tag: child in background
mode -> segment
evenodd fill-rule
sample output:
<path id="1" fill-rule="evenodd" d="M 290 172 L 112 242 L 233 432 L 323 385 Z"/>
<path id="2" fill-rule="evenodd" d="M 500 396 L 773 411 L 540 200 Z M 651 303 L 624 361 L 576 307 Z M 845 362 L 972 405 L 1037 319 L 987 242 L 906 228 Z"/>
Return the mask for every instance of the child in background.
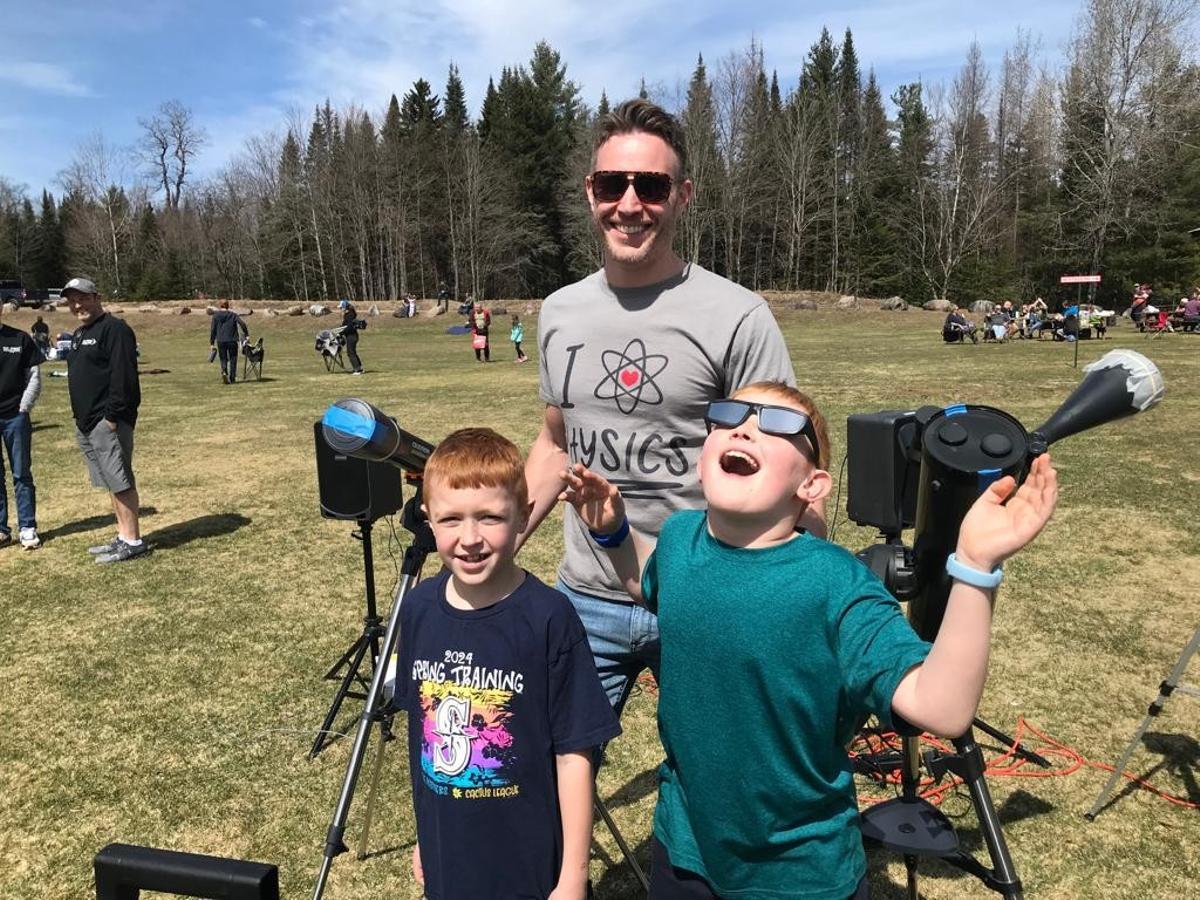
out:
<path id="1" fill-rule="evenodd" d="M 708 510 L 677 511 L 664 524 L 656 546 L 629 528 L 623 499 L 615 486 L 578 464 L 562 474 L 568 488 L 560 497 L 573 505 L 607 554 L 632 597 L 659 615 L 662 650 L 658 724 L 665 753 L 654 820 L 649 896 L 656 898 L 774 897 L 838 899 L 866 897 L 866 866 L 847 744 L 865 714 L 875 714 L 890 728 L 894 718 L 937 734 L 958 736 L 970 726 L 985 681 L 993 595 L 1000 563 L 1039 533 L 1056 505 L 1056 475 L 1047 456 L 1038 457 L 1019 491 L 1010 476 L 992 483 L 966 514 L 947 571 L 955 579 L 938 636 L 932 646 L 918 638 L 881 582 L 847 550 L 794 529 L 800 513 L 830 491 L 829 446 L 825 421 L 807 396 L 781 383 L 763 382 L 708 404 L 709 431 L 698 466 Z"/>
<path id="2" fill-rule="evenodd" d="M 516 354 L 515 362 L 521 363 L 527 361 L 528 357 L 524 354 L 521 345 L 524 334 L 524 330 L 518 315 L 514 313 L 511 317 L 511 329 L 510 338 L 514 345 Z"/>
<path id="3" fill-rule="evenodd" d="M 418 839 L 413 852 L 413 871 L 429 900 L 479 900 L 520 897 L 584 900 L 592 827 L 592 750 L 621 731 L 602 688 L 582 625 L 570 601 L 513 562 L 517 537 L 527 526 L 530 508 L 521 454 L 512 443 L 489 429 L 473 428 L 453 432 L 429 457 L 423 476 L 424 506 L 445 571 L 414 586 L 403 601 L 396 687 L 396 705 L 409 713 L 409 760 Z"/>

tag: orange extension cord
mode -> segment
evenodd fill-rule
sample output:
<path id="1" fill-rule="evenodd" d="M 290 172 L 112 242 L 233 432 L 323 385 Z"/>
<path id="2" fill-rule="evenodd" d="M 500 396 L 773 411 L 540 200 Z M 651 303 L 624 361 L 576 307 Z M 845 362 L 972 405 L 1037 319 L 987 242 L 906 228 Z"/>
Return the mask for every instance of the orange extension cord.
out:
<path id="1" fill-rule="evenodd" d="M 1012 746 L 987 762 L 985 772 L 988 777 L 1040 778 L 1066 777 L 1086 767 L 1112 774 L 1116 767 L 1086 759 L 1080 752 L 1052 738 L 1019 717 L 1014 740 L 1057 764 L 1049 769 L 1044 769 L 1018 755 Z M 848 750 L 851 758 L 885 752 L 900 752 L 902 739 L 895 733 L 861 732 Z M 930 777 L 923 778 L 919 787 L 920 796 L 939 806 L 945 795 L 957 789 L 963 780 L 949 774 L 938 784 Z M 1190 809 L 1200 809 L 1200 804 L 1158 789 L 1147 781 L 1129 772 L 1122 772 L 1125 779 L 1175 805 Z M 637 686 L 651 696 L 657 696 L 658 690 L 652 675 L 647 670 L 638 677 Z M 921 738 L 922 743 L 946 753 L 954 753 L 953 746 L 925 733 Z M 898 768 L 889 773 L 872 776 L 878 784 L 900 786 L 901 776 Z M 882 802 L 887 797 L 859 795 L 859 804 L 863 807 Z M 1030 745 L 1030 734 L 1041 743 Z"/>

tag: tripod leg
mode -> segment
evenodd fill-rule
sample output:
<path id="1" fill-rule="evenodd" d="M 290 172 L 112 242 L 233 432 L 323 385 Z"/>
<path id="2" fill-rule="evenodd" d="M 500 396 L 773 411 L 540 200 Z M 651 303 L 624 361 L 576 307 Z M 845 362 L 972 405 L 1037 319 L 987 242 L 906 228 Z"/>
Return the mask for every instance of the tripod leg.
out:
<path id="1" fill-rule="evenodd" d="M 988 886 L 1011 900 L 1022 900 L 1023 891 L 1020 880 L 1016 873 L 984 776 L 985 765 L 982 752 L 975 741 L 971 729 L 952 743 L 966 764 L 964 783 L 969 790 L 982 835 L 992 863 L 992 869 L 986 880 Z"/>
<path id="2" fill-rule="evenodd" d="M 1017 755 L 1044 768 L 1052 768 L 1049 760 L 1034 751 L 1028 749 L 1014 738 L 1000 731 L 985 721 L 979 718 L 974 718 L 972 722 L 973 727 L 989 735 L 1011 749 Z"/>
<path id="3" fill-rule="evenodd" d="M 1115 787 L 1138 744 L 1150 724 L 1163 708 L 1165 701 L 1175 690 L 1187 667 L 1190 658 L 1200 646 L 1200 629 L 1197 629 L 1169 675 L 1160 685 L 1159 693 L 1148 709 L 1146 714 L 1117 763 L 1109 779 L 1091 808 L 1085 815 L 1086 820 L 1093 821 L 1105 803 Z"/>
<path id="4" fill-rule="evenodd" d="M 357 853 L 357 859 L 366 859 L 370 828 L 372 824 L 378 787 L 382 770 L 386 745 L 390 738 L 390 734 L 383 728 L 381 723 L 381 733 L 376 748 L 364 820 Z"/>
<path id="5" fill-rule="evenodd" d="M 628 845 L 598 793 L 594 797 L 594 805 L 613 837 L 626 860 L 630 865 L 643 890 L 648 892 L 648 879 L 639 865 L 632 850 Z"/>
<path id="6" fill-rule="evenodd" d="M 314 742 L 309 754 L 310 759 L 315 758 L 328 740 L 328 736 L 342 704 L 358 674 L 359 668 L 369 647 L 369 643 L 365 635 L 359 638 L 354 649 L 353 659 L 349 660 L 349 665 Z"/>

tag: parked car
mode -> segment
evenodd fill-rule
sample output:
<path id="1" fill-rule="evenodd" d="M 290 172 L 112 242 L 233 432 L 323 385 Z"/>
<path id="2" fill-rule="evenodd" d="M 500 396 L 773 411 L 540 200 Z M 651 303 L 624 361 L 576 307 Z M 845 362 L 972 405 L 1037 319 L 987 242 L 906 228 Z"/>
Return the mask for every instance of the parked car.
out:
<path id="1" fill-rule="evenodd" d="M 25 301 L 26 293 L 22 283 L 18 280 L 0 279 L 0 303 L 8 302 L 12 302 L 20 306 Z"/>

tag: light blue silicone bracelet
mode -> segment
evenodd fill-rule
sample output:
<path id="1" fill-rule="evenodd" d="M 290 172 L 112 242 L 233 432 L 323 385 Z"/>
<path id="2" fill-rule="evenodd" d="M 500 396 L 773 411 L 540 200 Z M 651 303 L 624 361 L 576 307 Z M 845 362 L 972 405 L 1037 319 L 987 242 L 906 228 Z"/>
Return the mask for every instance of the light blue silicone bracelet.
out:
<path id="1" fill-rule="evenodd" d="M 994 589 L 1001 583 L 1003 576 L 1003 568 L 999 565 L 990 573 L 979 571 L 958 561 L 954 553 L 950 553 L 946 561 L 946 572 L 954 579 L 975 587 L 986 589 Z"/>

